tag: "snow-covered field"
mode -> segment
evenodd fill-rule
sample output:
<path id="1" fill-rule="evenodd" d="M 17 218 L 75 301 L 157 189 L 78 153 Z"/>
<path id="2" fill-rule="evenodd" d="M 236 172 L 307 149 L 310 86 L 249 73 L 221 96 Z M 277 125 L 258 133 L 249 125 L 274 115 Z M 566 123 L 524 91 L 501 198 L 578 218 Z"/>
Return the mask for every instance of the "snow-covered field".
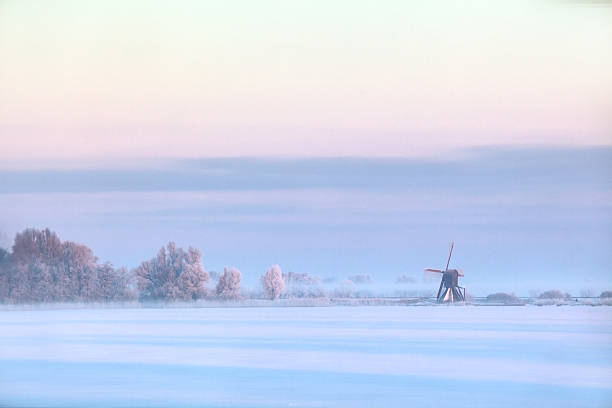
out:
<path id="1" fill-rule="evenodd" d="M 0 406 L 59 406 L 260 407 L 599 407 L 612 407 L 612 307 L 385 307 L 340 307 L 111 309 L 0 311 Z"/>

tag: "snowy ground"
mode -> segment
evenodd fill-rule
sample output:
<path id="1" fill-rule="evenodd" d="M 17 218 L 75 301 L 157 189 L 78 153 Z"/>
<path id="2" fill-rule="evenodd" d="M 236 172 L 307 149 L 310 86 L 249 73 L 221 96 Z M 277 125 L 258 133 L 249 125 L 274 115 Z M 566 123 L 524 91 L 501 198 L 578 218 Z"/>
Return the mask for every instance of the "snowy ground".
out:
<path id="1" fill-rule="evenodd" d="M 139 309 L 103 309 L 0 311 L 0 406 L 59 406 L 248 407 L 478 407 L 612 407 L 612 307 L 385 307 L 380 307 Z"/>

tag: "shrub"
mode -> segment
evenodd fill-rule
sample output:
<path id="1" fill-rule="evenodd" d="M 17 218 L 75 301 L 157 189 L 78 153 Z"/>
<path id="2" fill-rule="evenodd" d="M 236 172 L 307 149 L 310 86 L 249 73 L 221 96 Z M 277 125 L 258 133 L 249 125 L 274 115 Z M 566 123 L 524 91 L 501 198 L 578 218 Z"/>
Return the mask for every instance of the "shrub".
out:
<path id="1" fill-rule="evenodd" d="M 370 284 L 374 283 L 374 279 L 371 275 L 367 274 L 356 274 L 358 275 L 353 275 L 348 277 L 348 281 L 349 280 L 357 284 Z"/>
<path id="2" fill-rule="evenodd" d="M 510 294 L 501 292 L 497 293 L 494 293 L 487 296 L 487 302 L 497 303 L 512 304 L 520 303 L 520 301 L 514 294 Z"/>
<path id="3" fill-rule="evenodd" d="M 567 299 L 571 297 L 568 293 L 565 294 L 562 292 L 558 290 L 550 290 L 542 293 L 539 296 L 540 299 Z"/>
<path id="4" fill-rule="evenodd" d="M 411 276 L 406 275 L 402 275 L 396 278 L 396 283 L 399 284 L 413 284 L 417 283 L 417 279 Z"/>

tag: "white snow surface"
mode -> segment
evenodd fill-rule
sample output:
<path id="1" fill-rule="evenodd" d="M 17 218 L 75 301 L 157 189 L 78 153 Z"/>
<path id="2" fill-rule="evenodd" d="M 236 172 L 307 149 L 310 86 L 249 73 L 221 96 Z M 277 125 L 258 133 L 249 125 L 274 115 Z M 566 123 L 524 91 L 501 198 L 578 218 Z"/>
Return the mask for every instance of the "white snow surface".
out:
<path id="1" fill-rule="evenodd" d="M 505 406 L 612 407 L 612 307 L 469 307 L 422 307 L 378 306 L 374 307 L 199 308 L 31 310 L 0 312 L 0 406 L 95 406 L 318 407 L 385 407 L 426 406 L 475 407 Z"/>

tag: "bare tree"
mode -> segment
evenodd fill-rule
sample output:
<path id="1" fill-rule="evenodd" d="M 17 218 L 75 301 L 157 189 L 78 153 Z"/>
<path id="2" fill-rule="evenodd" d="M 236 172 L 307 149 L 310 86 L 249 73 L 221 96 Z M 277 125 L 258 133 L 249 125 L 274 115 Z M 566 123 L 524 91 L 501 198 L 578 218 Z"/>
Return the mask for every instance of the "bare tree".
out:
<path id="1" fill-rule="evenodd" d="M 584 289 L 580 290 L 580 297 L 595 297 L 596 295 L 596 293 L 594 289 L 590 288 L 588 289 Z"/>
<path id="2" fill-rule="evenodd" d="M 216 289 L 216 295 L 224 299 L 238 299 L 240 296 L 240 283 L 242 278 L 241 273 L 238 269 L 234 268 L 229 269 L 225 266 L 223 274 L 219 278 Z"/>
<path id="3" fill-rule="evenodd" d="M 272 300 L 277 299 L 284 290 L 285 286 L 281 269 L 279 265 L 273 265 L 261 278 L 262 285 L 267 296 Z"/>

